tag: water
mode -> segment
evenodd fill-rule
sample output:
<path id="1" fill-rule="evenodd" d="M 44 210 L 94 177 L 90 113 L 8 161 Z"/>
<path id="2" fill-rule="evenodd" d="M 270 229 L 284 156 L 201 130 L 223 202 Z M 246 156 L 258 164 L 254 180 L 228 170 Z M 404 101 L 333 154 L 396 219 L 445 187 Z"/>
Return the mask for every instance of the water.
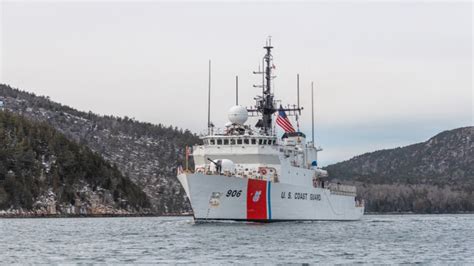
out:
<path id="1" fill-rule="evenodd" d="M 0 262 L 5 264 L 14 263 L 183 263 L 201 263 L 212 262 L 217 264 L 228 263 L 362 263 L 474 263 L 474 215 L 366 215 L 361 222 L 291 222 L 266 224 L 244 223 L 194 224 L 191 217 L 104 218 L 34 219 L 0 219 Z"/>

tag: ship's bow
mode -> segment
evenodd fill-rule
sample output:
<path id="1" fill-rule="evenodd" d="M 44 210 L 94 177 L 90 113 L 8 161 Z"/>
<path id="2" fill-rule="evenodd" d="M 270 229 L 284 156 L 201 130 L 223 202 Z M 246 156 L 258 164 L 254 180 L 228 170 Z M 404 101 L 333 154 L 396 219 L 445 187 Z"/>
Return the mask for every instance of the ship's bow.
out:
<path id="1" fill-rule="evenodd" d="M 190 198 L 190 193 L 189 186 L 188 177 L 187 173 L 179 173 L 177 177 L 181 184 L 188 198 L 189 200 Z"/>

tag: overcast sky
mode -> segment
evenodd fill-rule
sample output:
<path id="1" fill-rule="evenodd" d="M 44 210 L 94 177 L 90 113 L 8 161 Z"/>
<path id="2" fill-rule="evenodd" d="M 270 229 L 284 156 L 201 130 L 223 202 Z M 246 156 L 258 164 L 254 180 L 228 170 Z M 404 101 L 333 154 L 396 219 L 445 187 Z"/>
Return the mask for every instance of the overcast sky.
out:
<path id="1" fill-rule="evenodd" d="M 440 131 L 473 124 L 472 53 L 472 4 L 468 2 L 450 3 L 369 2 L 231 3 L 111 2 L 9 2 L 1 1 L 1 27 L 0 82 L 41 95 L 48 95 L 53 100 L 84 111 L 133 117 L 138 120 L 177 126 L 198 133 L 205 129 L 207 121 L 207 82 L 208 60 L 212 59 L 212 121 L 220 128 L 227 120 L 227 111 L 234 103 L 235 75 L 239 76 L 240 104 L 250 106 L 259 90 L 251 87 L 261 79 L 251 74 L 261 62 L 266 36 L 272 36 L 276 69 L 275 94 L 284 103 L 296 103 L 296 73 L 301 75 L 301 102 L 305 109 L 301 124 L 303 131 L 311 135 L 310 81 L 316 83 L 316 140 L 325 150 L 319 155 L 322 165 L 348 159 L 355 155 L 383 148 L 392 148 L 426 140 Z"/>

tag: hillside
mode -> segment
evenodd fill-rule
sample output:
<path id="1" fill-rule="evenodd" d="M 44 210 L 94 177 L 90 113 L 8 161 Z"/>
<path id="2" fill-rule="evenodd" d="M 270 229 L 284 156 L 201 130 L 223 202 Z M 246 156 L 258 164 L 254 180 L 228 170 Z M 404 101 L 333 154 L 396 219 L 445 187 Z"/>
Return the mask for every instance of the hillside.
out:
<path id="1" fill-rule="evenodd" d="M 0 101 L 4 102 L 4 108 L 34 120 L 47 122 L 70 139 L 87 146 L 92 150 L 96 152 L 112 164 L 116 165 L 123 175 L 127 176 L 145 192 L 150 200 L 154 213 L 163 214 L 187 212 L 191 210 L 184 193 L 176 177 L 176 167 L 183 162 L 185 146 L 199 142 L 198 137 L 187 130 L 184 131 L 173 127 L 140 122 L 128 117 L 101 116 L 90 112 L 82 112 L 49 100 L 49 98 L 32 94 L 0 84 Z"/>
<path id="2" fill-rule="evenodd" d="M 364 154 L 343 162 L 338 163 L 325 167 L 332 179 L 352 182 L 358 184 L 361 197 L 368 199 L 369 211 L 402 211 L 431 212 L 474 211 L 474 127 L 466 127 L 442 132 L 424 142 L 400 148 L 383 150 Z"/>
<path id="3" fill-rule="evenodd" d="M 86 147 L 73 142 L 46 123 L 32 122 L 20 116 L 7 111 L 0 111 L 0 209 L 4 215 L 10 213 L 23 212 L 41 214 L 132 214 L 144 212 L 150 205 L 145 193 L 128 179 L 121 174 L 119 170 Z"/>
<path id="4" fill-rule="evenodd" d="M 199 138 L 190 132 L 173 127 L 140 122 L 127 117 L 102 116 L 89 112 L 82 112 L 52 101 L 48 97 L 38 96 L 0 84 L 0 99 L 4 104 L 4 108 L 33 120 L 47 123 L 63 134 L 69 139 L 85 145 L 98 154 L 111 164 L 116 166 L 123 175 L 127 176 L 145 192 L 150 200 L 153 212 L 160 214 L 171 214 L 191 211 L 188 201 L 176 177 L 176 167 L 184 162 L 184 146 L 199 143 Z M 474 127 L 467 127 L 443 132 L 425 142 L 400 148 L 384 150 L 364 154 L 343 162 L 326 167 L 332 179 L 357 185 L 359 196 L 366 199 L 367 211 L 380 212 L 410 212 L 429 213 L 474 211 L 474 152 L 473 135 Z"/>

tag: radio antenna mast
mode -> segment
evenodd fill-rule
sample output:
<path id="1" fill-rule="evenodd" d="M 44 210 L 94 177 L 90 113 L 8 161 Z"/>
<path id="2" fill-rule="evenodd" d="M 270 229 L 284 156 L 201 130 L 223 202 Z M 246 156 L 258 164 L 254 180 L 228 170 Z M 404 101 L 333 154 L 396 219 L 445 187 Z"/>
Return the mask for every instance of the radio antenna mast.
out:
<path id="1" fill-rule="evenodd" d="M 208 77 L 208 132 L 209 136 L 211 133 L 211 129 L 213 125 L 212 124 L 210 120 L 210 115 L 211 97 L 211 60 L 209 60 Z"/>
<path id="2" fill-rule="evenodd" d="M 300 102 L 299 91 L 300 93 L 299 84 L 300 84 L 299 79 L 299 74 L 297 74 L 297 106 L 299 110 L 300 108 Z M 301 111 L 299 111 L 300 113 L 301 115 Z"/>
<path id="3" fill-rule="evenodd" d="M 312 113 L 312 140 L 313 148 L 315 144 L 314 139 L 314 86 L 314 82 L 311 82 L 311 97 Z"/>
<path id="4" fill-rule="evenodd" d="M 238 76 L 236 76 L 236 105 L 238 105 Z"/>
<path id="5" fill-rule="evenodd" d="M 271 43 L 271 36 L 269 36 L 264 47 L 265 53 L 262 64 L 263 64 L 262 71 L 252 72 L 255 74 L 262 74 L 262 85 L 254 85 L 254 87 L 258 88 L 262 87 L 262 95 L 255 98 L 256 102 L 256 106 L 247 110 L 250 116 L 259 116 L 260 118 L 254 127 L 260 128 L 264 134 L 272 134 L 272 115 L 279 110 L 287 112 L 287 116 L 298 116 L 303 108 L 295 105 L 292 106 L 288 105 L 285 109 L 280 105 L 279 109 L 275 109 L 274 95 L 272 89 L 272 79 L 276 77 L 272 75 L 272 71 L 275 67 L 273 63 L 273 57 L 271 53 L 273 47 Z M 299 87 L 298 89 L 298 103 L 299 101 Z"/>
<path id="6" fill-rule="evenodd" d="M 294 114 L 296 115 L 295 116 L 297 125 L 297 131 L 300 132 L 299 123 L 299 116 L 297 115 L 301 115 L 300 103 L 299 92 L 299 74 L 297 74 L 297 106 L 298 114 Z"/>

